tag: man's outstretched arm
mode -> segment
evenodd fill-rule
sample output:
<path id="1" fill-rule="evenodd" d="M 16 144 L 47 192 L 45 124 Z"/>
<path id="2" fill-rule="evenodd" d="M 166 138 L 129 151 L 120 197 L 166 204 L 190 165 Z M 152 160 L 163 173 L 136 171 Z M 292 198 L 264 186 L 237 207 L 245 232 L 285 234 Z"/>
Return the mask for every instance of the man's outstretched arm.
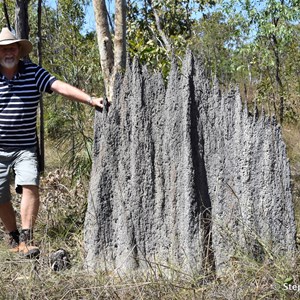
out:
<path id="1" fill-rule="evenodd" d="M 72 100 L 87 104 L 94 107 L 98 108 L 103 109 L 103 105 L 104 99 L 101 97 L 92 97 L 88 94 L 81 90 L 69 84 L 59 80 L 55 80 L 52 84 L 51 86 L 51 90 L 71 100 Z"/>

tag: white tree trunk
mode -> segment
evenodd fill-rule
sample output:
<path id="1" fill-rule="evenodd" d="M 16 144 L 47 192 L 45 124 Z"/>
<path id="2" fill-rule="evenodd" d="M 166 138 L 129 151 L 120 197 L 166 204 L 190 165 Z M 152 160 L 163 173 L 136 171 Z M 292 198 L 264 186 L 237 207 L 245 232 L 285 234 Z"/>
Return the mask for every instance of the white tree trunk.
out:
<path id="1" fill-rule="evenodd" d="M 114 40 L 115 52 L 115 61 L 114 65 L 115 69 L 116 72 L 120 71 L 125 68 L 126 62 L 126 0 L 116 0 L 115 3 L 115 7 L 116 11 L 115 16 L 115 36 Z"/>
<path id="2" fill-rule="evenodd" d="M 101 66 L 103 74 L 106 92 L 106 96 L 109 102 L 112 100 L 114 82 L 116 73 L 121 71 L 125 68 L 126 56 L 126 0 L 116 0 L 115 6 L 116 10 L 115 15 L 115 33 L 114 44 L 113 42 L 109 27 L 107 9 L 105 0 L 93 0 L 94 11 L 95 15 L 96 27 Z"/>
<path id="3" fill-rule="evenodd" d="M 104 81 L 105 83 L 106 95 L 109 100 L 111 99 L 110 90 L 109 85 L 110 87 L 110 80 L 113 73 L 114 60 L 112 40 L 109 28 L 108 20 L 107 15 L 107 10 L 105 0 L 93 0 L 94 11 L 96 24 L 96 28 L 100 57 L 100 61 L 103 74 Z"/>

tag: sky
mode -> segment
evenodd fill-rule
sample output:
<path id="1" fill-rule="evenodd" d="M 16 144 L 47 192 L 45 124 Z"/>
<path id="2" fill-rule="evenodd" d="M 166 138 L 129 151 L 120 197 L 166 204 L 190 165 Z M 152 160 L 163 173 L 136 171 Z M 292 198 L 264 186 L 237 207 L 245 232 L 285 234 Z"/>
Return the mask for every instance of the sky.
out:
<path id="1" fill-rule="evenodd" d="M 83 30 L 85 32 L 89 32 L 95 30 L 95 21 L 93 7 L 92 0 L 90 0 L 90 2 L 88 6 L 86 7 L 85 16 L 85 26 Z M 57 0 L 46 0 L 45 3 L 50 6 L 54 8 L 56 7 Z"/>
<path id="2" fill-rule="evenodd" d="M 90 3 L 88 7 L 87 6 L 86 11 L 85 16 L 86 14 L 85 22 L 86 22 L 85 26 L 85 30 L 88 32 L 95 30 L 95 23 L 94 12 L 92 2 L 91 0 Z"/>

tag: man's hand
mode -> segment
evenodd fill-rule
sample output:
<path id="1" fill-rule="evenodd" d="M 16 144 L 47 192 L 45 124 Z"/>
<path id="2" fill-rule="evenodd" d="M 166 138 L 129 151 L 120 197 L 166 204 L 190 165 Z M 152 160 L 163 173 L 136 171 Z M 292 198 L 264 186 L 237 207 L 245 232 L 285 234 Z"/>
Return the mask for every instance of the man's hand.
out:
<path id="1" fill-rule="evenodd" d="M 102 112 L 104 108 L 107 112 L 108 112 L 110 104 L 111 104 L 108 100 L 107 98 L 99 97 L 101 98 L 91 97 L 91 105 L 95 107 L 96 110 Z"/>
<path id="2" fill-rule="evenodd" d="M 102 97 L 96 98 L 98 97 L 90 97 L 89 104 L 97 109 L 97 108 L 102 110 L 104 106 L 104 99 Z"/>

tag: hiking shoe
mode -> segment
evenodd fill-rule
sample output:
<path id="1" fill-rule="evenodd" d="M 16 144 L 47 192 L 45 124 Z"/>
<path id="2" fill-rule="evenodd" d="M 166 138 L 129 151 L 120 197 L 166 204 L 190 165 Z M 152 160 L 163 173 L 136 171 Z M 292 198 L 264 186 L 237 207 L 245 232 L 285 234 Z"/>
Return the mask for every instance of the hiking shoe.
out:
<path id="1" fill-rule="evenodd" d="M 18 253 L 24 257 L 27 258 L 38 258 L 40 251 L 38 247 L 33 245 L 32 229 L 23 229 L 21 232 L 20 236 L 19 245 L 11 250 L 12 253 Z"/>
<path id="2" fill-rule="evenodd" d="M 13 249 L 19 246 L 19 240 L 20 234 L 18 230 L 14 230 L 16 231 L 9 232 L 6 237 L 7 243 L 10 249 Z"/>
<path id="3" fill-rule="evenodd" d="M 25 242 L 20 242 L 18 249 L 18 253 L 25 257 L 26 258 L 38 258 L 40 253 L 40 251 L 38 247 L 36 246 L 29 245 Z"/>

